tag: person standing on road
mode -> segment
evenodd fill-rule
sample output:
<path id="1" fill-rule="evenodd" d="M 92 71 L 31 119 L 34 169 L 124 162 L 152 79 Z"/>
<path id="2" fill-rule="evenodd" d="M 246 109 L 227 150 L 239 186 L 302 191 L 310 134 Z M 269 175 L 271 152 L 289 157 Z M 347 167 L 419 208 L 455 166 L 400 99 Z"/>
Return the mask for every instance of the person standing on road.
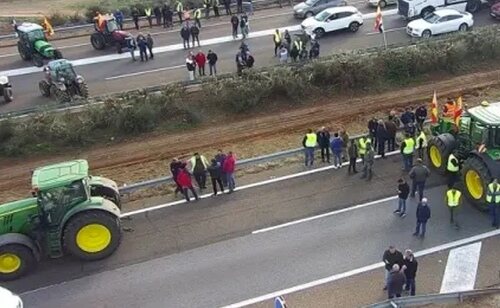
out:
<path id="1" fill-rule="evenodd" d="M 160 26 L 162 23 L 162 16 L 161 9 L 159 5 L 156 5 L 153 10 L 153 12 L 155 16 L 157 26 Z"/>
<path id="2" fill-rule="evenodd" d="M 415 120 L 415 115 L 413 112 L 411 107 L 407 107 L 406 106 L 405 111 L 401 116 L 401 122 L 403 123 L 405 130 L 411 125 L 414 126 Z"/>
<path id="3" fill-rule="evenodd" d="M 142 33 L 138 33 L 140 34 L 137 37 L 137 44 L 139 48 L 140 54 L 141 62 L 148 61 L 147 48 L 147 43 L 146 39 Z"/>
<path id="4" fill-rule="evenodd" d="M 460 172 L 460 165 L 459 161 L 456 156 L 456 152 L 454 152 L 449 155 L 447 162 L 447 168 L 448 186 L 453 186 L 458 181 Z"/>
<path id="5" fill-rule="evenodd" d="M 239 14 L 243 13 L 243 6 L 242 4 L 243 0 L 236 0 L 237 4 L 237 13 Z"/>
<path id="6" fill-rule="evenodd" d="M 309 55 L 309 59 L 316 59 L 319 57 L 320 53 L 320 46 L 319 41 L 314 39 L 314 40 L 311 41 L 311 47 Z"/>
<path id="7" fill-rule="evenodd" d="M 348 150 L 349 161 L 348 174 L 350 174 L 352 169 L 353 174 L 358 173 L 358 171 L 356 169 L 356 163 L 358 155 L 358 149 L 357 142 L 353 139 L 352 138 L 349 142 Z"/>
<path id="8" fill-rule="evenodd" d="M 456 217 L 457 215 L 457 210 L 461 202 L 461 192 L 457 189 L 454 187 L 449 187 L 448 191 L 446 193 L 445 198 L 446 196 L 445 201 L 449 209 L 450 213 L 450 224 L 454 224 L 455 228 L 455 229 L 459 229 L 459 224 Z"/>
<path id="9" fill-rule="evenodd" d="M 235 188 L 235 181 L 234 176 L 236 163 L 236 159 L 235 156 L 232 151 L 229 151 L 224 161 L 223 170 L 222 170 L 226 175 L 227 179 L 226 179 L 229 190 L 229 194 L 233 192 Z"/>
<path id="10" fill-rule="evenodd" d="M 274 50 L 274 56 L 277 57 L 278 55 L 278 51 L 282 45 L 282 35 L 279 29 L 275 29 L 275 33 L 273 34 Z"/>
<path id="11" fill-rule="evenodd" d="M 170 27 L 171 29 L 173 26 L 173 13 L 169 5 L 165 4 L 162 10 L 164 25 L 163 23 L 164 28 Z"/>
<path id="12" fill-rule="evenodd" d="M 121 31 L 122 29 L 123 31 L 123 23 L 124 17 L 123 12 L 119 9 L 117 9 L 113 14 L 114 17 Z"/>
<path id="13" fill-rule="evenodd" d="M 198 153 L 194 153 L 193 157 L 190 160 L 191 172 L 195 178 L 200 190 L 206 189 L 206 176 L 207 168 L 209 164 L 205 156 L 201 155 Z"/>
<path id="14" fill-rule="evenodd" d="M 498 179 L 494 178 L 487 186 L 486 201 L 487 202 L 492 220 L 492 227 L 499 228 L 500 203 L 500 184 L 498 183 Z"/>
<path id="15" fill-rule="evenodd" d="M 423 126 L 425 121 L 427 117 L 427 109 L 425 105 L 420 105 L 415 111 L 415 115 L 417 126 L 417 130 L 418 128 L 421 132 L 423 130 Z"/>
<path id="16" fill-rule="evenodd" d="M 335 169 L 341 168 L 342 166 L 342 153 L 343 143 L 342 139 L 339 135 L 338 133 L 334 133 L 334 136 L 330 144 L 333 156 L 333 165 Z"/>
<path id="17" fill-rule="evenodd" d="M 202 11 L 201 13 L 201 8 L 197 8 L 196 10 L 195 8 L 194 15 L 193 13 L 195 23 L 194 24 L 198 26 L 199 28 L 203 27 L 201 25 L 201 20 L 200 22 Z"/>
<path id="18" fill-rule="evenodd" d="M 404 262 L 403 254 L 394 247 L 396 246 L 390 245 L 388 249 L 384 252 L 383 257 L 383 261 L 385 265 L 385 273 L 384 286 L 384 290 L 388 290 L 388 284 L 389 276 L 394 265 L 398 265 L 398 270 L 400 265 L 401 266 L 402 266 Z"/>
<path id="19" fill-rule="evenodd" d="M 174 193 L 176 197 L 178 192 L 183 192 L 183 190 L 177 179 L 179 173 L 183 165 L 183 163 L 179 160 L 177 158 L 173 158 L 171 163 L 170 164 L 170 171 L 172 175 L 172 179 L 173 179 L 176 185 L 176 188 L 174 192 Z"/>
<path id="20" fill-rule="evenodd" d="M 135 6 L 132 10 L 131 14 L 136 30 L 139 30 L 139 12 L 137 8 Z"/>
<path id="21" fill-rule="evenodd" d="M 362 160 L 362 164 L 364 165 L 365 157 L 367 146 L 368 139 L 363 136 L 358 139 L 358 152 L 359 156 Z"/>
<path id="22" fill-rule="evenodd" d="M 189 197 L 188 191 L 189 189 L 192 193 L 196 201 L 200 199 L 199 198 L 192 184 L 191 176 L 189 172 L 186 169 L 186 167 L 184 163 L 182 168 L 181 168 L 177 177 L 177 180 L 183 191 L 186 201 L 189 202 L 191 201 Z"/>
<path id="23" fill-rule="evenodd" d="M 406 204 L 408 197 L 410 189 L 409 186 L 403 178 L 398 179 L 398 207 L 394 212 L 394 214 L 398 214 L 403 219 L 406 215 Z"/>
<path id="24" fill-rule="evenodd" d="M 130 35 L 126 37 L 126 41 L 127 47 L 133 61 L 136 61 L 135 55 L 134 55 L 136 48 L 137 50 L 137 45 L 135 39 L 135 38 Z"/>
<path id="25" fill-rule="evenodd" d="M 195 40 L 197 43 L 199 48 L 200 46 L 199 35 L 200 31 L 196 24 L 193 24 L 190 29 L 190 32 L 192 36 L 192 43 L 193 49 L 195 45 Z"/>
<path id="26" fill-rule="evenodd" d="M 311 130 L 313 129 L 308 129 L 306 134 L 303 139 L 302 144 L 304 148 L 305 154 L 305 165 L 306 167 L 311 166 L 312 168 L 314 161 L 315 148 L 317 144 L 317 135 Z"/>
<path id="27" fill-rule="evenodd" d="M 213 196 L 216 196 L 218 192 L 217 189 L 217 184 L 218 184 L 222 193 L 224 192 L 224 187 L 222 181 L 222 168 L 219 164 L 216 159 L 212 159 L 211 164 L 208 168 L 207 168 L 210 175 L 212 184 L 213 192 Z"/>
<path id="28" fill-rule="evenodd" d="M 207 19 L 209 18 L 209 14 L 211 5 L 211 0 L 203 0 L 203 4 L 205 13 L 205 18 Z"/>
<path id="29" fill-rule="evenodd" d="M 219 17 L 220 16 L 219 13 L 219 7 L 220 5 L 219 0 L 213 0 L 213 3 L 212 4 L 215 17 Z"/>
<path id="30" fill-rule="evenodd" d="M 397 132 L 397 127 L 394 121 L 388 120 L 386 121 L 385 122 L 385 126 L 387 134 L 387 148 L 389 152 L 395 151 L 396 136 Z"/>
<path id="31" fill-rule="evenodd" d="M 343 143 L 342 146 L 342 159 L 341 164 L 343 160 L 344 161 L 348 162 L 349 161 L 349 157 L 347 149 L 348 143 L 349 145 L 349 139 L 350 141 L 349 135 L 345 129 L 341 129 L 339 132 L 339 136 L 341 137 Z"/>
<path id="32" fill-rule="evenodd" d="M 149 51 L 150 57 L 152 60 L 154 57 L 153 52 L 153 48 L 154 42 L 152 37 L 150 33 L 148 33 L 146 37 L 146 44 Z"/>
<path id="33" fill-rule="evenodd" d="M 238 37 L 238 32 L 239 20 L 237 16 L 235 15 L 234 14 L 231 18 L 232 32 L 233 39 L 239 38 Z"/>
<path id="34" fill-rule="evenodd" d="M 242 39 L 245 40 L 248 34 L 248 18 L 245 14 L 241 14 L 243 15 L 240 15 L 240 31 L 242 34 Z"/>
<path id="35" fill-rule="evenodd" d="M 216 53 L 215 53 L 211 50 L 209 50 L 207 56 L 207 58 L 209 66 L 210 76 L 215 75 L 217 75 L 216 63 L 217 63 L 218 58 Z"/>
<path id="36" fill-rule="evenodd" d="M 406 280 L 405 287 L 405 291 L 410 293 L 411 296 L 415 296 L 416 286 L 415 280 L 418 267 L 418 263 L 413 254 L 412 250 L 408 249 L 405 252 L 403 270 L 404 268 L 404 273 Z"/>
<path id="37" fill-rule="evenodd" d="M 374 148 L 377 148 L 377 141 L 376 135 L 377 131 L 378 123 L 377 119 L 374 117 L 368 121 L 368 127 L 369 135 L 373 143 Z"/>
<path id="38" fill-rule="evenodd" d="M 184 8 L 182 2 L 179 0 L 177 0 L 175 6 L 175 10 L 177 13 L 179 19 L 179 23 L 182 24 L 183 20 L 183 16 Z"/>
<path id="39" fill-rule="evenodd" d="M 241 76 L 242 72 L 246 65 L 245 57 L 244 56 L 244 52 L 240 50 L 236 55 L 236 60 L 235 58 L 237 68 L 237 72 L 238 76 Z"/>
<path id="40" fill-rule="evenodd" d="M 227 187 L 227 176 L 223 169 L 225 158 L 226 160 L 226 155 L 220 148 L 214 158 L 222 169 L 221 170 L 222 174 L 221 175 L 224 188 L 225 187 Z"/>
<path id="41" fill-rule="evenodd" d="M 287 28 L 284 33 L 283 38 L 285 42 L 283 43 L 285 43 L 288 50 L 290 53 L 290 49 L 292 41 L 291 36 Z"/>
<path id="42" fill-rule="evenodd" d="M 330 163 L 330 134 L 328 130 L 323 126 L 317 133 L 317 141 L 320 148 L 322 162 L 325 162 L 325 158 L 327 163 Z"/>
<path id="43" fill-rule="evenodd" d="M 378 122 L 376 132 L 376 136 L 378 147 L 378 153 L 384 160 L 385 158 L 385 142 L 387 138 L 387 130 L 385 126 L 385 124 L 383 120 L 378 120 Z"/>
<path id="44" fill-rule="evenodd" d="M 195 60 L 198 68 L 199 76 L 205 76 L 205 72 L 206 56 L 202 51 L 201 48 L 197 54 L 196 53 Z"/>
<path id="45" fill-rule="evenodd" d="M 367 140 L 365 144 L 366 146 L 366 152 L 364 156 L 363 169 L 363 174 L 361 177 L 362 179 L 365 178 L 369 181 L 371 180 L 373 174 L 372 171 L 372 166 L 373 168 L 375 154 L 370 140 Z"/>
<path id="46" fill-rule="evenodd" d="M 425 237 L 426 229 L 426 225 L 431 216 L 431 211 L 428 205 L 428 201 L 427 198 L 423 198 L 419 204 L 417 205 L 416 216 L 416 228 L 414 234 L 413 232 L 413 236 L 420 236 L 421 238 Z"/>
<path id="47" fill-rule="evenodd" d="M 423 130 L 419 130 L 418 133 L 418 135 L 416 139 L 416 144 L 417 154 L 418 158 L 419 158 L 423 160 L 424 158 L 424 152 L 427 147 L 427 138 L 424 131 Z"/>
<path id="48" fill-rule="evenodd" d="M 280 64 L 284 64 L 288 63 L 288 51 L 284 45 L 281 45 L 279 52 L 279 60 Z"/>
<path id="49" fill-rule="evenodd" d="M 419 200 L 421 201 L 424 195 L 425 183 L 427 179 L 430 175 L 430 170 L 423 163 L 422 159 L 418 158 L 415 166 L 410 170 L 409 175 L 412 180 L 412 184 L 411 197 L 414 198 L 418 190 Z"/>
<path id="50" fill-rule="evenodd" d="M 190 52 L 187 57 L 186 60 L 186 65 L 188 72 L 189 80 L 192 81 L 195 79 L 195 71 L 196 67 L 194 57 L 192 53 Z"/>
<path id="51" fill-rule="evenodd" d="M 403 291 L 403 287 L 406 282 L 406 278 L 402 270 L 398 264 L 394 264 L 388 278 L 388 298 L 391 299 L 395 297 L 401 297 L 402 291 Z"/>
<path id="52" fill-rule="evenodd" d="M 183 40 L 183 43 L 184 49 L 189 49 L 190 47 L 190 38 L 191 34 L 190 30 L 187 25 L 183 25 L 183 26 L 180 31 L 180 34 Z"/>
<path id="53" fill-rule="evenodd" d="M 403 170 L 408 171 L 410 170 L 413 164 L 413 157 L 414 153 L 415 143 L 414 139 L 408 134 L 406 134 L 406 138 L 404 140 L 401 145 L 401 152 L 403 159 Z"/>
<path id="54" fill-rule="evenodd" d="M 225 11 L 228 16 L 233 14 L 232 13 L 230 7 L 231 4 L 231 0 L 223 0 L 223 4 L 225 9 Z"/>
<path id="55" fill-rule="evenodd" d="M 152 28 L 152 10 L 149 6 L 147 9 L 146 7 L 144 11 L 146 16 L 146 17 L 148 21 L 149 27 Z"/>

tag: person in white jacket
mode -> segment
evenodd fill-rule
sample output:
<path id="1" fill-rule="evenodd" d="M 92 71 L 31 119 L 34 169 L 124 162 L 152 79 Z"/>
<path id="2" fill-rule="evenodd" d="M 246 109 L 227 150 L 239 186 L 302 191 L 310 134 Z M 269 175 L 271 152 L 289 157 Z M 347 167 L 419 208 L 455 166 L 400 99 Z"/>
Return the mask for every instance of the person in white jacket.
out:
<path id="1" fill-rule="evenodd" d="M 204 189 L 206 189 L 206 175 L 208 166 L 210 165 L 208 161 L 205 156 L 201 155 L 198 153 L 194 153 L 193 157 L 189 160 L 190 166 L 190 170 L 194 177 L 199 187 L 200 191 Z"/>

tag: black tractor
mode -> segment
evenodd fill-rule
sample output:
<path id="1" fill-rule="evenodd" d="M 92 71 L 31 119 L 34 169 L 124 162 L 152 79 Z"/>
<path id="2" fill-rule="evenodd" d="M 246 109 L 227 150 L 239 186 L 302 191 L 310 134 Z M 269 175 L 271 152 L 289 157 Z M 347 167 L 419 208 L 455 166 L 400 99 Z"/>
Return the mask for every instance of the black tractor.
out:
<path id="1" fill-rule="evenodd" d="M 39 82 L 39 88 L 42 95 L 46 97 L 54 97 L 58 102 L 63 103 L 70 102 L 72 98 L 78 96 L 84 98 L 88 98 L 89 94 L 88 86 L 83 77 L 76 74 L 72 65 L 70 62 L 64 59 L 60 59 L 51 61 L 50 61 L 44 69 L 45 79 Z"/>

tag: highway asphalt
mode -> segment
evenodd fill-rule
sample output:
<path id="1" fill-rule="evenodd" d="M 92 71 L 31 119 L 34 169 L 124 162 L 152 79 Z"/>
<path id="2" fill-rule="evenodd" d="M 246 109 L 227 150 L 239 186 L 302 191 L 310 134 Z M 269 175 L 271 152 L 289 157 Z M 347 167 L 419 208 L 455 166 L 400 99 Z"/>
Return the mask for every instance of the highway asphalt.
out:
<path id="1" fill-rule="evenodd" d="M 187 52 L 183 50 L 174 50 L 168 52 L 157 54 L 154 60 L 147 63 L 132 62 L 129 58 L 80 66 L 76 68 L 77 72 L 86 78 L 92 95 L 99 95 L 155 85 L 164 82 L 188 79 L 185 64 L 185 59 Z M 343 50 L 381 46 L 383 42 L 381 35 L 373 31 L 373 19 L 366 19 L 365 23 L 357 33 L 341 32 L 328 35 L 321 39 L 321 54 L 325 55 Z M 0 113 L 33 108 L 54 102 L 50 99 L 41 97 L 38 88 L 38 81 L 44 77 L 41 72 L 37 72 L 18 76 L 11 77 L 16 99 L 12 104 L 0 105 Z M 248 39 L 248 45 L 256 60 L 256 67 L 261 67 L 277 64 L 277 60 L 273 55 L 273 45 L 271 36 L 265 36 Z M 210 48 L 219 55 L 218 72 L 235 72 L 234 56 L 241 41 L 233 41 L 208 45 L 201 48 L 206 53 Z M 396 15 L 384 16 L 384 25 L 387 31 L 388 44 L 409 42 L 413 40 L 405 34 L 406 22 Z M 290 15 L 280 15 L 263 19 L 251 24 L 252 32 L 263 30 L 271 30 L 277 27 L 292 26 L 300 23 Z M 207 33 L 203 28 L 200 36 L 201 40 L 210 39 L 230 35 L 230 29 L 225 24 L 208 28 Z M 69 50 L 65 52 L 70 59 L 95 56 L 101 54 L 86 47 L 81 47 L 85 50 L 80 52 L 79 48 Z M 7 57 L 0 60 L 0 70 L 17 68 L 25 64 L 14 58 Z M 475 16 L 475 25 L 478 27 L 495 23 L 488 15 L 485 9 Z M 170 33 L 156 45 L 181 43 L 177 33 Z M 373 12 L 364 6 L 365 11 Z M 192 51 L 197 52 L 199 48 L 196 48 Z M 276 14 L 282 14 L 282 10 Z"/>

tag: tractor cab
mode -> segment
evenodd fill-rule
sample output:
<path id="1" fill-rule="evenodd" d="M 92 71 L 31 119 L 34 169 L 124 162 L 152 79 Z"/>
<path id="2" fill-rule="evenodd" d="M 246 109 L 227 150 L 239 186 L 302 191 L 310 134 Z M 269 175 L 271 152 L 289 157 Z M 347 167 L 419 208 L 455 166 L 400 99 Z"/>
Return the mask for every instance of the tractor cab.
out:
<path id="1" fill-rule="evenodd" d="M 77 78 L 77 74 L 76 74 L 72 65 L 70 62 L 64 59 L 54 60 L 49 62 L 45 70 L 47 76 L 51 81 L 65 83 L 73 81 Z"/>
<path id="2" fill-rule="evenodd" d="M 22 43 L 26 44 L 33 44 L 38 41 L 47 41 L 43 28 L 40 25 L 32 23 L 25 22 L 20 25 L 16 25 L 15 28 L 16 34 Z"/>
<path id="3" fill-rule="evenodd" d="M 95 27 L 95 32 L 91 35 L 90 40 L 93 47 L 97 50 L 102 50 L 109 46 L 114 46 L 119 54 L 123 51 L 121 50 L 126 47 L 126 37 L 130 36 L 129 32 L 121 31 L 116 20 L 112 15 L 108 14 L 104 15 L 99 14 L 95 18 L 94 29 Z"/>

